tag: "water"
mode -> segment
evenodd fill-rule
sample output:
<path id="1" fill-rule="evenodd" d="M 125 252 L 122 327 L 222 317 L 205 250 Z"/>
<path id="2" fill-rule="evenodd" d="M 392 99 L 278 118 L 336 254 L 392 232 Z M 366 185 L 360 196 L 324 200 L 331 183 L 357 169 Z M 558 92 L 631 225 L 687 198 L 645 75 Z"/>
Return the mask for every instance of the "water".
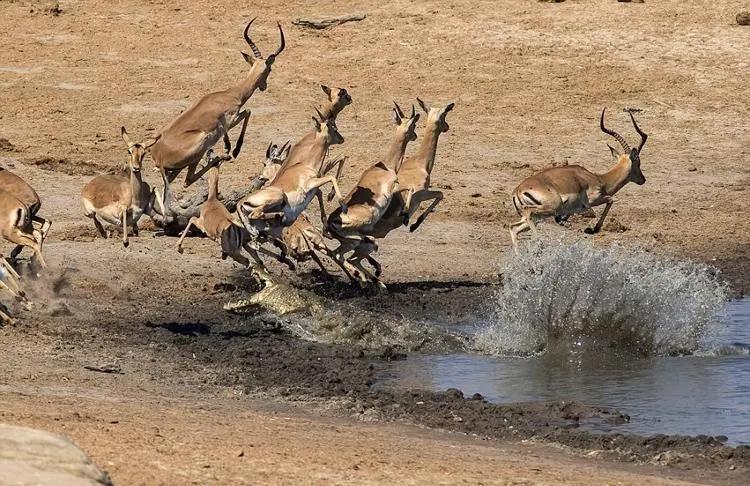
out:
<path id="1" fill-rule="evenodd" d="M 444 390 L 451 387 L 461 389 L 466 394 L 480 393 L 492 402 L 503 403 L 545 400 L 577 400 L 592 405 L 611 406 L 631 416 L 630 423 L 613 426 L 601 425 L 599 430 L 650 435 L 658 433 L 693 435 L 727 435 L 730 444 L 750 444 L 750 298 L 729 302 L 719 334 L 712 339 L 714 347 L 689 356 L 676 357 L 664 356 L 637 357 L 608 353 L 590 353 L 550 352 L 530 358 L 520 358 L 474 354 L 430 355 L 410 355 L 407 360 L 390 364 L 378 381 L 381 386 Z"/>

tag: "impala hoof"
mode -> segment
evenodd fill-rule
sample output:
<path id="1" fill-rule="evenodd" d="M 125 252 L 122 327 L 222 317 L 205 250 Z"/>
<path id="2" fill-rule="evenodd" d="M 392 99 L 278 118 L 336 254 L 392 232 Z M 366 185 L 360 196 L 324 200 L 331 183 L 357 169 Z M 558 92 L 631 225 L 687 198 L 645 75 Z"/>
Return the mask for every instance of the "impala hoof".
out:
<path id="1" fill-rule="evenodd" d="M 123 244 L 124 248 L 128 248 L 129 247 L 129 243 L 130 242 L 127 241 L 123 242 Z"/>
<path id="2" fill-rule="evenodd" d="M 585 234 L 592 235 L 598 232 L 593 228 L 585 228 L 584 231 Z"/>
<path id="3" fill-rule="evenodd" d="M 179 254 L 183 254 L 184 250 L 182 247 L 177 247 L 177 251 Z"/>
<path id="4" fill-rule="evenodd" d="M 414 232 L 418 227 L 418 225 L 416 224 L 414 224 L 410 226 L 409 230 L 410 232 Z"/>

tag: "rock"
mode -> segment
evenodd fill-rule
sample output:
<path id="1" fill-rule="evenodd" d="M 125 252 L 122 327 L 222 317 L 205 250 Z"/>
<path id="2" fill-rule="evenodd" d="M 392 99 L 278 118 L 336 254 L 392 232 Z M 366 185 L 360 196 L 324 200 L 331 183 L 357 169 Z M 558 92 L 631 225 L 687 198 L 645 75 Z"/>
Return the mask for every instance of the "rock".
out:
<path id="1" fill-rule="evenodd" d="M 688 168 L 688 171 L 691 172 L 695 172 L 697 171 L 697 167 L 693 166 L 692 166 Z"/>
<path id="2" fill-rule="evenodd" d="M 750 25 L 750 12 L 746 11 L 737 14 L 736 18 L 737 24 L 742 26 L 746 26 Z"/>
<path id="3" fill-rule="evenodd" d="M 109 475 L 97 467 L 88 456 L 67 438 L 40 430 L 4 424 L 0 424 L 0 470 L 5 479 L 14 478 L 9 484 L 25 485 L 52 484 L 59 486 L 112 485 Z"/>
<path id="4" fill-rule="evenodd" d="M 3 138 L 0 138 L 0 152 L 14 152 L 16 149 L 14 145 L 7 139 Z"/>

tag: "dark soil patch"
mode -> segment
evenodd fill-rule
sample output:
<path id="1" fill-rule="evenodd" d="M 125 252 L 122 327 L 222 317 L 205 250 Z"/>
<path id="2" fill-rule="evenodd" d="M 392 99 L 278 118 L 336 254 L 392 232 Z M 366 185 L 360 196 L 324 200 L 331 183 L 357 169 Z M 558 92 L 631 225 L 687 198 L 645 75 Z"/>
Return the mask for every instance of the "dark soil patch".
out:
<path id="1" fill-rule="evenodd" d="M 90 162 L 84 161 L 73 161 L 63 158 L 59 158 L 44 156 L 27 162 L 28 164 L 36 166 L 44 170 L 63 173 L 69 175 L 95 175 L 104 172 L 105 170 Z"/>
<path id="2" fill-rule="evenodd" d="M 528 403 L 504 405 L 489 403 L 479 395 L 464 397 L 462 391 L 453 389 L 438 393 L 418 390 L 404 392 L 373 389 L 377 368 L 394 356 L 394 350 L 372 351 L 357 347 L 321 344 L 299 340 L 259 320 L 228 318 L 219 323 L 148 324 L 140 337 L 149 342 L 166 342 L 177 348 L 183 356 L 196 358 L 217 370 L 220 384 L 245 387 L 249 392 L 269 392 L 296 400 L 329 399 L 339 401 L 348 413 L 388 420 L 407 421 L 430 427 L 493 438 L 534 439 L 558 443 L 584 450 L 597 450 L 619 460 L 651 462 L 685 468 L 750 468 L 750 447 L 731 448 L 723 445 L 724 438 L 657 435 L 649 438 L 622 434 L 597 434 L 582 429 L 581 425 L 605 422 L 617 425 L 630 419 L 616 410 L 574 402 Z"/>

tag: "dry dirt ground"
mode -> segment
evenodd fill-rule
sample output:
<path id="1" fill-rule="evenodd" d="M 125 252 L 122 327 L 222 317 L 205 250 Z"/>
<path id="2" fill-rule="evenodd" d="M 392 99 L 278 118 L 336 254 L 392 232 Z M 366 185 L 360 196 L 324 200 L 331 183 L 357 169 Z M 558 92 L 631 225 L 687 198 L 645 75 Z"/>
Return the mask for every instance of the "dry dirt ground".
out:
<path id="1" fill-rule="evenodd" d="M 349 188 L 361 171 L 380 157 L 391 132 L 389 108 L 392 99 L 406 106 L 418 96 L 430 103 L 457 102 L 439 146 L 433 182 L 447 197 L 418 233 L 398 232 L 380 244 L 386 282 L 400 282 L 416 297 L 424 290 L 419 282 L 494 282 L 497 262 L 509 252 L 506 224 L 514 217 L 508 193 L 521 178 L 552 164 L 577 163 L 602 172 L 611 161 L 597 124 L 602 106 L 610 107 L 610 124 L 633 139 L 623 107 L 641 107 L 640 124 L 650 137 L 641 157 L 647 184 L 626 187 L 617 197 L 601 242 L 619 241 L 717 265 L 737 293 L 747 293 L 750 271 L 750 200 L 746 187 L 750 178 L 750 60 L 747 55 L 747 31 L 732 21 L 746 1 L 665 1 L 630 4 L 606 0 L 552 4 L 521 1 L 453 2 L 216 2 L 61 1 L 59 16 L 46 10 L 53 2 L 0 1 L 0 25 L 4 37 L 0 63 L 0 163 L 32 181 L 44 200 L 41 213 L 55 222 L 45 251 L 51 268 L 32 290 L 39 309 L 0 331 L 3 350 L 0 420 L 65 432 L 111 474 L 116 483 L 247 482 L 396 482 L 643 483 L 647 474 L 696 481 L 740 482 L 741 476 L 728 472 L 639 468 L 564 455 L 545 446 L 493 443 L 395 425 L 365 424 L 320 417 L 320 407 L 290 408 L 287 403 L 244 397 L 247 382 L 231 383 L 189 334 L 169 343 L 144 324 L 224 323 L 224 288 L 244 282 L 239 269 L 218 259 L 218 249 L 207 240 L 189 239 L 183 257 L 174 252 L 175 240 L 142 234 L 126 250 L 116 241 L 95 240 L 93 226 L 83 218 L 77 194 L 90 175 L 122 165 L 126 154 L 118 129 L 125 124 L 133 137 L 145 139 L 203 94 L 237 82 L 248 69 L 239 54 L 243 24 L 258 15 L 253 37 L 266 53 L 277 46 L 276 18 L 285 25 L 288 47 L 274 66 L 266 93 L 256 93 L 248 105 L 253 113 L 242 157 L 222 170 L 223 186 L 240 187 L 258 172 L 267 141 L 296 139 L 308 129 L 312 106 L 322 101 L 319 83 L 348 87 L 355 101 L 337 121 L 346 143 L 333 152 L 350 156 L 342 186 Z M 365 12 L 368 19 L 323 32 L 292 27 L 292 19 Z M 102 375 L 82 369 L 82 365 L 121 364 L 125 375 Z M 578 221 L 568 231 L 579 232 L 589 221 Z M 288 271 L 272 265 L 273 272 L 292 278 Z"/>

